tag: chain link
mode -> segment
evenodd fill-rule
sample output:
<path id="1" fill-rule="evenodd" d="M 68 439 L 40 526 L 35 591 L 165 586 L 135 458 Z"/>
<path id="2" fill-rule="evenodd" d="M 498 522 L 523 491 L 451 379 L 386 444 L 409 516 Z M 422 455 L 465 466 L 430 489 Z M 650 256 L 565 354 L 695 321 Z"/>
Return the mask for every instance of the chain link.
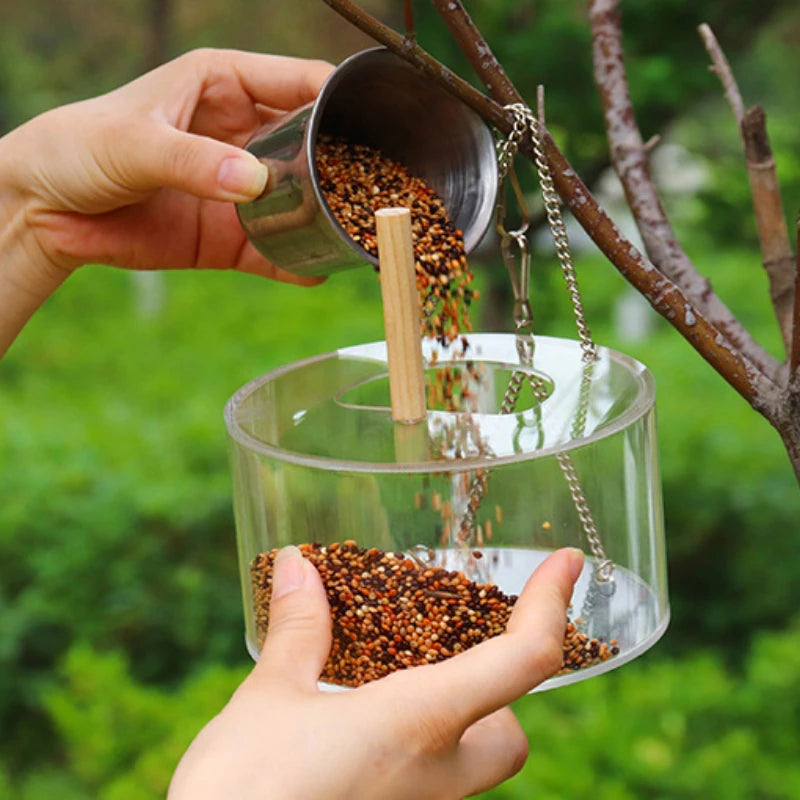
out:
<path id="1" fill-rule="evenodd" d="M 497 207 L 497 229 L 501 239 L 501 252 L 510 276 L 514 295 L 514 322 L 518 355 L 522 366 L 532 369 L 534 352 L 533 321 L 529 298 L 530 250 L 527 237 L 528 215 L 523 196 L 513 170 L 514 158 L 526 133 L 530 134 L 534 146 L 535 160 L 546 213 L 557 255 L 572 303 L 583 356 L 584 368 L 578 407 L 571 431 L 572 439 L 583 435 L 587 418 L 593 366 L 597 358 L 597 349 L 586 322 L 565 225 L 549 167 L 544 154 L 539 123 L 531 110 L 522 103 L 505 107 L 515 115 L 511 134 L 498 145 L 498 163 L 501 186 Z M 606 554 L 573 461 L 568 452 L 560 452 L 557 458 L 596 564 L 593 580 L 613 590 L 614 565 Z M 514 413 L 523 384 L 527 381 L 536 400 L 540 404 L 547 398 L 547 387 L 534 372 L 515 370 L 506 389 L 501 406 L 501 414 Z M 471 480 L 466 507 L 459 526 L 458 537 L 462 543 L 468 542 L 482 500 L 488 489 L 489 473 L 482 471 Z M 510 181 L 523 219 L 518 230 L 507 230 L 505 226 L 505 199 L 501 185 L 508 177 Z M 514 253 L 515 247 L 519 255 L 519 266 Z"/>
<path id="2" fill-rule="evenodd" d="M 534 149 L 536 167 L 548 222 L 554 242 L 556 252 L 572 303 L 579 338 L 583 352 L 583 358 L 586 362 L 595 360 L 597 349 L 586 321 L 565 224 L 561 212 L 560 203 L 543 149 L 542 134 L 538 120 L 531 109 L 521 103 L 506 105 L 506 109 L 514 114 L 514 121 L 511 133 L 498 147 L 498 162 L 501 181 L 511 172 L 514 158 L 526 133 L 530 134 Z"/>
<path id="3" fill-rule="evenodd" d="M 528 295 L 530 256 L 527 239 L 528 216 L 513 169 L 514 158 L 526 133 L 530 134 L 534 147 L 535 161 L 547 219 L 553 238 L 556 252 L 572 303 L 578 335 L 583 353 L 584 369 L 577 412 L 571 431 L 572 439 L 583 435 L 587 418 L 593 366 L 597 358 L 597 349 L 586 321 L 566 229 L 548 163 L 545 158 L 539 121 L 525 104 L 513 104 L 505 108 L 514 114 L 512 132 L 498 145 L 498 163 L 501 185 L 497 211 L 497 229 L 501 237 L 501 250 L 511 278 L 515 296 L 514 315 L 518 354 L 522 365 L 531 367 L 533 363 L 533 343 L 532 318 Z M 613 585 L 614 564 L 606 554 L 573 461 L 568 452 L 560 452 L 557 458 L 596 564 L 594 578 L 599 583 Z M 513 413 L 526 377 L 535 398 L 540 403 L 546 399 L 547 393 L 544 382 L 533 373 L 515 371 L 508 384 L 501 407 L 501 414 Z M 511 178 L 523 218 L 521 231 L 507 231 L 505 227 L 505 200 L 502 191 L 502 183 L 507 177 Z M 462 522 L 461 533 L 473 524 L 478 507 L 487 487 L 487 475 L 480 481 L 472 481 L 467 512 Z M 520 277 L 515 274 L 511 242 L 517 243 L 520 253 Z M 526 245 L 519 244 L 524 237 Z"/>

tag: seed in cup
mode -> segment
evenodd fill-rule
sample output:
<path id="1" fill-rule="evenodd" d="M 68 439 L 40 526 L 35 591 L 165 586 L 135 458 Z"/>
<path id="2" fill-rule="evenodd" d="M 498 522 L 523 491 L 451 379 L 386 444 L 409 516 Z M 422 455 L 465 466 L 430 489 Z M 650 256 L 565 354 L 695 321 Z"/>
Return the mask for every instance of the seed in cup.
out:
<path id="1" fill-rule="evenodd" d="M 407 167 L 393 160 L 374 148 L 340 139 L 322 136 L 316 146 L 316 161 L 320 191 L 333 216 L 348 236 L 370 254 L 377 257 L 377 245 L 374 217 L 376 210 L 392 207 L 405 207 L 411 211 L 416 280 L 422 316 L 421 335 L 436 339 L 443 346 L 455 341 L 462 332 L 471 330 L 468 307 L 479 294 L 470 287 L 473 276 L 467 264 L 462 233 L 451 220 L 442 200 L 426 182 L 410 173 Z"/>

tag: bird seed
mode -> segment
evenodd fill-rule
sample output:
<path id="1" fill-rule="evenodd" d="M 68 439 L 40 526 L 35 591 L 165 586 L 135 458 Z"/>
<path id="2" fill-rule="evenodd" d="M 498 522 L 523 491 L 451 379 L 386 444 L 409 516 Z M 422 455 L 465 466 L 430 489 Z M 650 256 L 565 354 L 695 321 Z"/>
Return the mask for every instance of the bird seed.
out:
<path id="1" fill-rule="evenodd" d="M 332 623 L 332 647 L 320 677 L 323 682 L 355 687 L 405 668 L 439 662 L 504 632 L 517 596 L 504 594 L 495 584 L 471 582 L 463 573 L 433 566 L 403 553 L 388 553 L 375 548 L 360 548 L 352 539 L 341 543 L 300 545 L 299 550 L 315 567 L 321 576 L 330 607 Z M 561 674 L 602 662 L 619 652 L 616 641 L 607 642 L 590 638 L 579 631 L 576 624 L 567 619 Z M 250 567 L 258 641 L 262 645 L 268 629 L 273 567 L 278 549 L 256 555 Z"/>

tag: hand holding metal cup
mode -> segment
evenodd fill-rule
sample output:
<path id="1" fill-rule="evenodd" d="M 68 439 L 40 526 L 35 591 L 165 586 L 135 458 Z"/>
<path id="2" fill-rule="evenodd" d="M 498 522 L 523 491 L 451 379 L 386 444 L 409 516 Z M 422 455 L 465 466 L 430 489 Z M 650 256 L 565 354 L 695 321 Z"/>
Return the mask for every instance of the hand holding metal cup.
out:
<path id="1" fill-rule="evenodd" d="M 406 166 L 410 172 L 425 180 L 440 196 L 456 226 L 463 232 L 466 253 L 477 247 L 493 217 L 498 181 L 498 172 L 493 133 L 479 115 L 384 47 L 359 52 L 342 62 L 326 82 L 316 100 L 265 125 L 246 146 L 269 168 L 270 176 L 265 192 L 257 200 L 237 206 L 240 222 L 253 245 L 276 266 L 298 275 L 326 275 L 369 263 L 376 265 L 378 260 L 347 235 L 328 208 L 320 190 L 315 154 L 320 137 L 331 136 L 372 147 Z"/>

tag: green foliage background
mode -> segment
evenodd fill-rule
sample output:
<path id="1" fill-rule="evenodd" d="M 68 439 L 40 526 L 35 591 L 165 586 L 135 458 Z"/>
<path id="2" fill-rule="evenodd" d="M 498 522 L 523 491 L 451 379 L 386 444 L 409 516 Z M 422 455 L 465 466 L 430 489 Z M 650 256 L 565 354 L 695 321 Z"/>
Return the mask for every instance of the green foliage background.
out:
<path id="1" fill-rule="evenodd" d="M 275 366 L 341 346 L 378 339 L 382 336 L 378 285 L 370 270 L 356 270 L 308 291 L 235 274 L 187 273 L 142 278 L 96 265 L 82 269 L 47 303 L 0 364 L 0 798 L 161 798 L 179 756 L 199 728 L 219 709 L 249 668 L 244 646 L 222 407 L 238 386 Z M 591 248 L 576 259 L 589 320 L 597 341 L 627 352 L 650 366 L 657 379 L 673 624 L 662 642 L 644 658 L 597 680 L 520 700 L 516 707 L 531 741 L 532 756 L 520 776 L 486 796 L 498 798 L 720 798 L 794 798 L 800 796 L 796 755 L 800 741 L 800 625 L 792 601 L 797 572 L 800 493 L 776 434 L 659 318 L 645 341 L 627 342 L 613 323 L 615 305 L 628 287 Z M 789 209 L 800 199 L 796 125 L 797 85 L 785 77 L 796 73 L 800 16 L 789 4 L 761 3 L 757 22 L 738 4 L 709 1 L 697 4 L 624 0 L 633 80 L 646 136 L 658 130 L 692 148 L 710 175 L 698 196 L 669 198 L 691 256 L 759 339 L 781 356 L 757 253 L 736 134 L 692 27 L 707 18 L 729 32 L 732 58 L 746 95 L 765 104 Z M 45 4 L 1 5 L 18 27 L 0 27 L 0 115 L 8 126 L 55 102 L 109 88 L 134 73 L 142 32 L 118 19 L 134 20 L 144 4 L 128 2 L 92 18 L 85 3 L 75 0 L 58 10 L 61 36 L 36 38 Z M 509 71 L 529 95 L 540 79 L 548 83 L 548 117 L 573 159 L 599 175 L 605 144 L 591 83 L 589 40 L 582 2 L 508 2 L 477 3 L 474 12 Z M 263 46 L 253 39 L 252 15 L 263 7 L 242 0 L 233 13 L 210 1 L 176 5 L 176 38 L 181 45 Z M 319 36 L 315 2 L 275 11 L 264 49 L 340 58 L 331 42 Z M 551 335 L 573 335 L 570 307 L 548 249 L 537 255 L 533 293 L 538 330 Z M 420 39 L 457 66 L 459 60 L 423 3 L 420 8 Z M 492 254 L 475 266 L 482 286 L 502 280 L 502 267 Z M 140 300 L 144 291 L 163 292 L 163 307 L 153 312 Z M 504 311 L 484 307 L 487 319 L 506 318 Z"/>

